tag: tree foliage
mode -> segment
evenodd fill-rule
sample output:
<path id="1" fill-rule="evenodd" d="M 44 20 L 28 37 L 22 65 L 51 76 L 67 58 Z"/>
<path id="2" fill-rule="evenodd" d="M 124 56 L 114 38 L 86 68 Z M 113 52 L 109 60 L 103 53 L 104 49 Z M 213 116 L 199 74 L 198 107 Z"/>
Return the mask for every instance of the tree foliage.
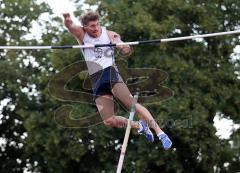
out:
<path id="1" fill-rule="evenodd" d="M 215 135 L 216 130 L 213 124 L 214 117 L 219 113 L 231 119 L 236 123 L 240 123 L 240 82 L 236 72 L 239 72 L 239 60 L 233 60 L 233 49 L 239 42 L 238 35 L 227 36 L 177 42 L 140 46 L 134 47 L 134 54 L 127 59 L 128 67 L 135 68 L 156 68 L 166 71 L 170 77 L 163 83 L 174 91 L 174 97 L 155 105 L 145 105 L 173 140 L 173 149 L 169 151 L 164 151 L 159 141 L 150 144 L 142 137 L 133 132 L 130 139 L 124 163 L 124 172 L 149 172 L 153 173 L 166 172 L 239 172 L 239 131 L 234 131 L 229 140 L 220 139 Z M 57 50 L 55 51 L 2 51 L 0 61 L 0 99 L 10 98 L 8 105 L 3 108 L 0 126 L 1 132 L 1 137 L 6 139 L 7 143 L 0 155 L 1 171 L 8 172 L 21 172 L 27 166 L 33 171 L 55 173 L 70 172 L 93 173 L 116 172 L 116 167 L 125 130 L 121 129 L 106 128 L 101 124 L 87 129 L 67 128 L 62 127 L 54 121 L 54 112 L 57 108 L 65 103 L 52 97 L 48 90 L 48 83 L 51 78 L 65 67 L 83 59 L 80 50 Z M 183 36 L 225 31 L 237 29 L 240 24 L 238 17 L 240 5 L 238 1 L 228 0 L 198 1 L 174 0 L 129 1 L 123 0 L 115 1 L 103 0 L 105 1 L 86 0 L 91 5 L 98 5 L 98 10 L 102 18 L 101 22 L 111 30 L 118 32 L 124 41 L 143 40 Z M 25 40 L 23 36 L 28 33 L 32 21 L 37 20 L 40 14 L 51 10 L 44 4 L 37 4 L 30 0 L 25 0 L 16 2 L 12 0 L 0 0 L 1 6 L 0 45 L 44 45 L 53 44 L 57 45 L 76 44 L 75 40 L 66 30 L 62 31 L 63 23 L 58 17 L 51 20 L 57 22 L 59 26 L 55 26 L 49 21 L 45 23 L 46 30 L 44 30 L 41 40 Z M 93 105 L 86 105 L 70 102 L 73 106 L 75 116 L 80 117 L 95 112 L 97 108 Z M 74 78 L 72 83 L 68 87 L 77 91 L 80 87 L 81 75 Z M 33 58 L 39 64 L 35 66 L 31 62 L 24 66 L 24 60 Z M 119 115 L 127 116 L 127 112 L 123 109 L 119 109 Z M 83 12 L 81 5 L 75 15 Z M 36 94 L 30 95 L 31 90 Z M 80 0 L 75 2 L 80 5 Z M 118 55 L 116 59 L 122 59 Z"/>

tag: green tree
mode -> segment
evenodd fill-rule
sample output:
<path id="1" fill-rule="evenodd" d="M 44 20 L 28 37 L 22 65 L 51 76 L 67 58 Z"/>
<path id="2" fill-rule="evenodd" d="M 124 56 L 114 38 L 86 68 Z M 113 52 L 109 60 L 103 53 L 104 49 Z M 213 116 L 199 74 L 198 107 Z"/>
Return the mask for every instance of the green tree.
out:
<path id="1" fill-rule="evenodd" d="M 42 108 L 47 106 L 44 104 L 46 99 L 41 92 L 44 92 L 44 87 L 40 84 L 48 82 L 46 81 L 42 81 L 41 76 L 46 76 L 50 73 L 49 69 L 51 66 L 46 58 L 46 52 L 42 52 L 30 50 L 28 51 L 1 50 L 0 55 L 0 77 L 1 81 L 0 86 L 0 100 L 4 102 L 7 101 L 7 105 L 1 110 L 0 133 L 1 141 L 4 144 L 1 146 L 0 163 L 0 172 L 21 172 L 31 166 L 34 171 L 34 162 L 37 163 L 33 156 L 28 154 L 26 151 L 26 145 L 33 145 L 27 142 L 28 137 L 31 136 L 32 131 L 27 128 L 28 123 L 25 119 L 34 119 L 31 117 L 38 117 L 40 120 L 40 115 L 44 115 Z M 32 22 L 39 20 L 40 15 L 45 12 L 51 12 L 48 6 L 44 3 L 39 4 L 31 0 L 13 1 L 15 0 L 0 0 L 0 10 L 0 30 L 1 34 L 0 39 L 0 45 L 32 45 L 41 44 L 41 41 L 45 44 L 50 44 L 53 39 L 55 34 L 47 33 L 43 33 L 42 40 L 39 40 L 27 37 L 32 26 Z M 51 26 L 51 31 L 54 32 L 54 27 Z M 49 23 L 46 23 L 46 30 L 49 25 Z M 34 126 L 30 122 L 29 126 Z M 43 38 L 47 35 L 47 39 Z"/>
<path id="2" fill-rule="evenodd" d="M 232 61 L 231 56 L 233 49 L 239 42 L 236 36 L 225 36 L 205 39 L 201 41 L 191 40 L 158 45 L 134 46 L 134 54 L 127 59 L 129 67 L 143 68 L 148 67 L 161 69 L 169 73 L 169 78 L 164 84 L 172 89 L 175 93 L 173 98 L 156 105 L 146 105 L 172 139 L 174 143 L 173 150 L 165 152 L 158 141 L 150 145 L 141 137 L 135 133 L 131 134 L 123 172 L 149 172 L 153 173 L 166 172 L 214 172 L 238 172 L 239 152 L 239 131 L 234 132 L 229 140 L 221 140 L 215 136 L 216 130 L 213 125 L 213 118 L 219 112 L 239 123 L 240 84 L 235 72 L 239 70 L 239 60 Z M 0 76 L 1 80 L 0 95 L 2 101 L 5 97 L 10 99 L 9 105 L 3 108 L 0 129 L 0 136 L 8 140 L 5 149 L 0 155 L 1 171 L 8 172 L 21 172 L 28 162 L 32 171 L 55 173 L 70 172 L 92 173 L 107 172 L 115 172 L 125 131 L 124 129 L 105 128 L 102 124 L 87 129 L 67 128 L 62 127 L 54 121 L 54 113 L 57 108 L 66 103 L 52 97 L 48 90 L 48 82 L 66 66 L 83 59 L 80 50 L 58 50 L 54 51 L 1 51 L 0 67 Z M 232 0 L 215 1 L 191 1 L 177 0 L 128 1 L 124 0 L 116 1 L 101 1 L 89 0 L 85 2 L 94 5 L 98 4 L 98 10 L 102 18 L 102 24 L 121 34 L 124 41 L 142 40 L 171 37 L 185 36 L 187 35 L 232 30 L 239 26 L 238 14 L 240 3 Z M 1 20 L 0 31 L 5 34 L 0 35 L 0 44 L 31 45 L 40 44 L 45 45 L 54 44 L 59 45 L 76 44 L 75 40 L 66 30 L 62 31 L 63 26 L 62 22 L 58 17 L 44 23 L 46 28 L 40 40 L 24 40 L 23 36 L 27 33 L 33 20 L 37 20 L 39 15 L 44 12 L 51 12 L 46 5 L 37 5 L 29 0 L 19 2 L 3 0 L 1 4 Z M 84 105 L 74 102 L 66 102 L 74 107 L 73 115 L 77 118 L 96 112 L 96 107 L 92 105 Z M 67 88 L 78 91 L 83 77 L 79 75 L 72 79 Z M 26 67 L 23 63 L 23 59 L 34 57 L 39 64 L 37 68 L 31 63 Z M 30 95 L 25 92 L 24 87 L 37 90 L 37 95 Z M 120 108 L 118 114 L 127 116 L 127 112 Z M 83 12 L 81 5 L 75 15 L 79 16 Z M 14 16 L 20 16 L 21 21 L 16 22 Z M 14 140 L 17 145 L 9 144 Z M 17 157 L 23 162 L 18 164 Z M 233 145 L 229 145 L 229 141 L 233 141 Z M 75 2 L 80 4 L 80 0 Z M 57 26 L 52 24 L 56 22 Z M 26 29 L 21 28 L 24 25 Z"/>

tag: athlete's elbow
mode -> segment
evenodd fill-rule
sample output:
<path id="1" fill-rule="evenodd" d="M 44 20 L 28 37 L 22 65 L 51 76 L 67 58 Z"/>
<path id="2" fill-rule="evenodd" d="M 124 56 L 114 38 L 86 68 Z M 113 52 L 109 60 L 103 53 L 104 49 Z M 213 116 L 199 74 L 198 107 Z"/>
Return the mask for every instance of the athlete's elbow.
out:
<path id="1" fill-rule="evenodd" d="M 122 56 L 127 57 L 131 55 L 132 55 L 133 51 L 133 49 L 132 48 L 128 46 L 123 46 L 125 47 L 121 47 L 119 50 L 119 54 Z"/>

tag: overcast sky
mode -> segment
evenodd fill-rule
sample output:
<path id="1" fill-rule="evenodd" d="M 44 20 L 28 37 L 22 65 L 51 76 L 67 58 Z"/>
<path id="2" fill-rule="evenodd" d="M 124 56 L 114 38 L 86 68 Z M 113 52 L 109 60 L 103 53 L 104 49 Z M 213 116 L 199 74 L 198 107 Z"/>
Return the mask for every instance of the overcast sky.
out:
<path id="1" fill-rule="evenodd" d="M 74 0 L 37 0 L 38 3 L 44 2 L 48 3 L 51 8 L 52 8 L 54 15 L 55 16 L 62 17 L 62 14 L 65 13 L 70 13 L 72 19 L 74 23 L 80 25 L 80 23 L 79 19 L 74 16 L 73 12 L 76 11 L 76 4 L 74 4 Z M 48 13 L 45 13 L 40 16 L 39 17 L 38 21 L 33 22 L 33 25 L 31 30 L 30 28 L 30 33 L 25 36 L 26 39 L 33 39 L 31 38 L 41 39 L 41 33 L 43 29 L 44 31 L 44 25 L 39 25 L 38 23 L 42 21 L 44 23 L 45 20 L 46 21 L 51 20 L 51 19 Z M 89 9 L 90 7 L 90 6 L 83 3 L 84 0 L 82 0 L 80 2 L 82 1 L 83 8 L 85 9 Z M 61 28 L 66 29 L 64 25 L 61 26 L 63 27 Z M 53 25 L 55 24 L 53 23 L 52 23 Z"/>
<path id="2" fill-rule="evenodd" d="M 74 0 L 38 0 L 39 2 L 43 2 L 43 1 L 49 4 L 53 11 L 55 15 L 60 16 L 62 16 L 62 13 L 66 13 L 66 12 L 70 13 L 73 18 L 77 23 L 78 21 L 75 17 L 74 19 L 73 13 L 76 9 L 74 2 Z M 89 6 L 83 3 L 84 1 L 85 0 L 81 0 L 80 3 L 82 2 L 83 8 L 87 9 L 91 8 Z"/>
<path id="3" fill-rule="evenodd" d="M 76 9 L 74 4 L 73 0 L 38 0 L 38 2 L 45 2 L 49 4 L 53 10 L 55 14 L 60 14 L 64 12 L 71 12 L 75 10 Z"/>

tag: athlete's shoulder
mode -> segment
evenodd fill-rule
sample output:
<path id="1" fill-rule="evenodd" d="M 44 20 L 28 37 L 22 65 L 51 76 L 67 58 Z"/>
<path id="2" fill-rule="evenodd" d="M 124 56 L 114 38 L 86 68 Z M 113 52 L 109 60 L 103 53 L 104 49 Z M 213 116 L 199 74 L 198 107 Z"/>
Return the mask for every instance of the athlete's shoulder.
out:
<path id="1" fill-rule="evenodd" d="M 117 32 L 109 30 L 107 30 L 108 37 L 110 38 L 111 42 L 114 42 L 115 38 L 120 38 L 120 36 Z"/>
<path id="2" fill-rule="evenodd" d="M 120 36 L 117 32 L 109 30 L 107 30 L 108 34 L 112 37 L 119 37 Z"/>

